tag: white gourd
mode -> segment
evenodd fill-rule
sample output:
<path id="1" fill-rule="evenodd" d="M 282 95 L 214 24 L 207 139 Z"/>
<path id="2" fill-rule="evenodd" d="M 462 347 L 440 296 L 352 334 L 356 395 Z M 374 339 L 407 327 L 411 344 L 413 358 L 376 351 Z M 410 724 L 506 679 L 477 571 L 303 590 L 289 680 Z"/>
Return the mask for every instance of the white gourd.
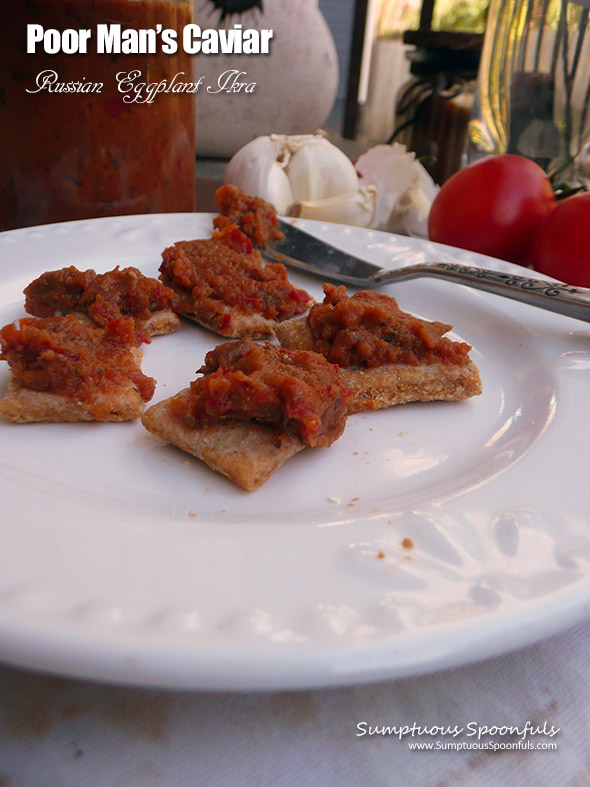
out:
<path id="1" fill-rule="evenodd" d="M 251 28 L 273 30 L 269 54 L 227 54 L 205 55 L 201 53 L 194 56 L 194 80 L 204 79 L 195 96 L 197 156 L 228 158 L 253 138 L 279 132 L 286 134 L 300 134 L 323 127 L 336 99 L 339 75 L 338 59 L 333 37 L 316 0 L 262 0 L 262 11 L 254 7 L 241 13 L 229 13 L 222 22 L 219 13 L 224 3 L 210 0 L 194 0 L 194 21 L 203 30 L 213 28 L 232 29 L 234 24 L 241 24 L 244 30 Z M 253 92 L 214 92 L 221 74 L 233 69 L 241 74 L 237 82 L 256 83 Z"/>

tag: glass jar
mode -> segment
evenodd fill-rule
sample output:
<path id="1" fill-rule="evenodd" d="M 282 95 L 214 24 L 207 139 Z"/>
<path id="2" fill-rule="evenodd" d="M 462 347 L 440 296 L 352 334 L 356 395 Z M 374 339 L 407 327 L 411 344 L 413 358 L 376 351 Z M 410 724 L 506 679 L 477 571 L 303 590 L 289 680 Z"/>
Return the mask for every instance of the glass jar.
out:
<path id="1" fill-rule="evenodd" d="M 396 98 L 395 130 L 388 142 L 401 142 L 419 157 L 435 181 L 440 185 L 462 166 L 467 134 L 467 126 L 471 117 L 482 36 L 473 34 L 408 31 L 404 37 L 404 42 L 418 44 L 416 50 L 409 53 L 411 78 L 400 89 Z"/>
<path id="2" fill-rule="evenodd" d="M 499 153 L 515 153 L 535 160 L 551 175 L 559 172 L 564 177 L 577 177 L 585 167 L 584 160 L 590 136 L 590 44 L 588 0 L 569 2 L 565 0 L 491 0 L 478 80 L 478 86 L 472 119 L 468 131 L 467 160 L 472 161 L 485 155 Z"/>
<path id="3" fill-rule="evenodd" d="M 140 71 L 136 82 L 170 82 L 178 73 L 183 81 L 192 82 L 192 59 L 182 49 L 182 28 L 192 21 L 192 0 L 33 0 L 0 0 L 4 42 L 0 52 L 0 72 L 3 78 L 1 110 L 2 146 L 0 153 L 0 230 L 60 221 L 116 215 L 156 212 L 190 211 L 195 209 L 195 127 L 193 95 L 183 92 L 161 92 L 151 101 L 129 101 L 129 95 L 119 90 L 118 74 Z M 96 41 L 97 24 L 120 24 L 122 29 L 173 29 L 178 31 L 178 51 L 174 54 L 164 54 L 160 37 L 153 54 L 97 54 Z M 42 42 L 37 44 L 35 54 L 27 54 L 27 24 L 36 24 L 57 31 L 87 29 L 91 31 L 86 54 L 44 53 Z M 60 85 L 85 85 L 84 90 L 61 90 Z"/>

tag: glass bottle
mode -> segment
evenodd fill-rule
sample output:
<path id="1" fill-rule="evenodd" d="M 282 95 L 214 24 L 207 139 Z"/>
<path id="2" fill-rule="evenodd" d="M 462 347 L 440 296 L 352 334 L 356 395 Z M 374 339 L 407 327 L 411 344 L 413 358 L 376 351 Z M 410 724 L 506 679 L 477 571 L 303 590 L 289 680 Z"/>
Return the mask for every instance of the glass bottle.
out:
<path id="1" fill-rule="evenodd" d="M 586 0 L 571 3 L 564 0 L 491 0 L 482 53 L 474 111 L 468 130 L 467 160 L 471 161 L 488 154 L 501 153 L 515 153 L 536 160 L 550 175 L 559 173 L 564 177 L 577 177 L 584 174 L 585 161 L 590 134 L 590 52 L 589 11 Z"/>
<path id="2" fill-rule="evenodd" d="M 113 215 L 195 210 L 195 127 L 193 95 L 183 92 L 161 92 L 152 100 L 131 101 L 132 93 L 119 90 L 118 75 L 139 72 L 132 85 L 174 80 L 192 82 L 192 60 L 182 49 L 182 27 L 192 21 L 192 0 L 28 0 L 21 2 L 0 0 L 4 42 L 0 50 L 2 147 L 0 151 L 0 230 L 60 221 Z M 162 37 L 158 36 L 151 54 L 106 54 L 97 52 L 97 28 L 98 24 L 120 24 L 122 30 L 176 30 L 178 47 L 176 53 L 166 54 Z M 33 54 L 27 54 L 27 24 L 41 25 L 44 30 L 91 30 L 86 53 L 45 53 L 41 41 Z"/>

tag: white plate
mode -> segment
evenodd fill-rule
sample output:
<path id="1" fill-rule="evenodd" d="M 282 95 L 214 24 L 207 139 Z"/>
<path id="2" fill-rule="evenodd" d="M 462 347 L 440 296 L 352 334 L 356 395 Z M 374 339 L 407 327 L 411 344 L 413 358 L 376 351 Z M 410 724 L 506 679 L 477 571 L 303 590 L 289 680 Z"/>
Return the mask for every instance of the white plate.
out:
<path id="1" fill-rule="evenodd" d="M 587 449 L 590 420 L 590 330 L 587 324 L 455 285 L 423 279 L 387 288 L 407 311 L 454 324 L 454 335 L 470 343 L 482 376 L 484 395 L 462 403 L 413 404 L 350 418 L 344 435 L 329 449 L 303 452 L 288 462 L 257 492 L 243 492 L 199 462 L 150 435 L 140 424 L 0 425 L 0 493 L 2 501 L 0 567 L 0 660 L 72 676 L 137 684 L 206 689 L 266 689 L 327 686 L 399 677 L 465 663 L 527 644 L 580 620 L 590 609 Z M 100 270 L 132 264 L 156 276 L 162 249 L 174 241 L 210 235 L 212 216 L 179 214 L 71 222 L 0 234 L 0 325 L 24 315 L 22 289 L 41 272 L 69 265 Z M 385 266 L 428 259 L 467 260 L 508 271 L 514 266 L 422 241 L 336 225 L 301 222 L 321 237 Z M 177 334 L 156 338 L 146 350 L 143 369 L 158 380 L 154 403 L 187 385 L 218 337 L 188 323 Z M 293 272 L 292 279 L 320 298 L 320 281 Z M 1 363 L 0 392 L 9 378 L 7 364 Z"/>

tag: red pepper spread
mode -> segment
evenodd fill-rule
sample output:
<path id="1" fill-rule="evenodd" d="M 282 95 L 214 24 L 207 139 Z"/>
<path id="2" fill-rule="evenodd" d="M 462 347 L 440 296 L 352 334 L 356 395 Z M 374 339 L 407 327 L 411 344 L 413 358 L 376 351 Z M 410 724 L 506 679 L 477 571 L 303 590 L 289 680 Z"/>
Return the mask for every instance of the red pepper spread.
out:
<path id="1" fill-rule="evenodd" d="M 74 398 L 85 403 L 95 420 L 105 420 L 110 414 L 108 394 L 131 384 L 146 402 L 152 398 L 155 388 L 155 380 L 142 373 L 134 358 L 125 324 L 131 320 L 113 321 L 104 332 L 94 330 L 81 322 L 73 315 L 40 319 L 26 318 L 9 324 L 0 331 L 0 359 L 8 362 L 15 380 L 25 387 Z"/>
<path id="2" fill-rule="evenodd" d="M 283 239 L 285 235 L 280 231 L 276 210 L 273 205 L 258 197 L 246 195 L 242 190 L 235 186 L 227 184 L 217 190 L 215 196 L 215 202 L 220 211 L 220 215 L 213 220 L 214 228 L 222 229 L 231 224 L 237 225 L 245 235 L 247 235 L 255 246 L 265 247 L 274 239 Z"/>
<path id="3" fill-rule="evenodd" d="M 371 291 L 359 291 L 349 298 L 344 287 L 324 283 L 324 303 L 313 306 L 308 316 L 308 323 L 313 336 L 316 350 L 331 362 L 343 367 L 359 366 L 364 367 L 375 367 L 387 364 L 402 364 L 417 365 L 441 362 L 462 365 L 469 362 L 470 344 L 455 342 L 443 336 L 453 326 L 437 322 L 430 322 L 401 311 L 395 299 L 389 296 Z"/>
<path id="4" fill-rule="evenodd" d="M 260 255 L 246 236 L 232 224 L 209 239 L 177 242 L 163 251 L 160 269 L 162 282 L 175 290 L 177 296 L 172 307 L 180 314 L 194 315 L 198 320 L 215 327 L 220 333 L 229 332 L 231 318 L 227 311 L 229 306 L 244 315 L 259 314 L 270 320 L 282 320 L 304 311 L 312 300 L 308 293 L 293 286 L 287 277 L 286 268 L 280 264 L 264 264 Z"/>
<path id="5" fill-rule="evenodd" d="M 132 317 L 139 327 L 156 312 L 170 307 L 175 293 L 156 279 L 146 277 L 136 268 L 115 269 L 99 275 L 93 270 L 81 271 L 71 266 L 63 269 L 44 273 L 25 288 L 25 308 L 28 313 L 41 317 L 47 317 L 74 312 L 88 314 L 97 324 L 104 326 L 113 320 Z"/>
<path id="6" fill-rule="evenodd" d="M 207 354 L 204 365 L 199 371 L 205 375 L 191 383 L 190 393 L 174 398 L 169 405 L 173 414 L 192 427 L 209 423 L 220 423 L 236 420 L 252 420 L 280 427 L 286 433 L 297 436 L 308 446 L 326 447 L 332 444 L 341 434 L 345 425 L 347 411 L 346 400 L 351 393 L 338 379 L 337 368 L 315 352 L 286 350 L 267 343 L 262 345 L 249 340 L 221 344 Z"/>

